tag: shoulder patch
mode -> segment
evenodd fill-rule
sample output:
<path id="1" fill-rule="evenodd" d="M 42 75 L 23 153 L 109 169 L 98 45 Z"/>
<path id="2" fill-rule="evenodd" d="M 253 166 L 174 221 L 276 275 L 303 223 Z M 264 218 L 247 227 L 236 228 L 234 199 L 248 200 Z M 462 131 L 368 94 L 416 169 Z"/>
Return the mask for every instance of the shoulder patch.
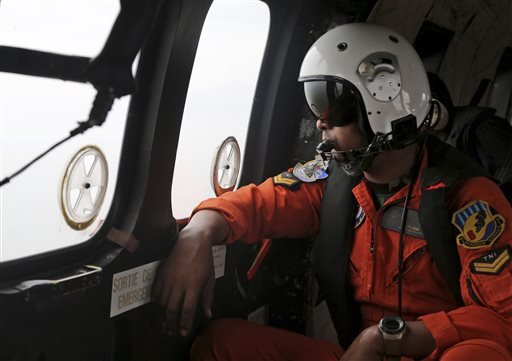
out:
<path id="1" fill-rule="evenodd" d="M 470 249 L 477 249 L 492 246 L 504 230 L 505 225 L 505 221 L 504 217 L 498 214 L 493 214 L 487 202 L 478 200 L 468 204 L 454 213 L 452 218 L 452 222 L 461 233 L 456 238 L 458 245 Z"/>
<path id="2" fill-rule="evenodd" d="M 294 188 L 301 181 L 291 173 L 286 171 L 278 175 L 273 177 L 273 180 L 274 184 L 284 186 L 288 188 Z"/>
<path id="3" fill-rule="evenodd" d="M 326 170 L 328 166 L 328 163 L 320 158 L 316 158 L 304 164 L 298 162 L 293 169 L 293 175 L 300 180 L 304 182 L 314 182 L 317 180 L 324 179 L 328 177 Z"/>
<path id="4" fill-rule="evenodd" d="M 506 246 L 494 249 L 485 255 L 474 260 L 470 264 L 470 268 L 473 273 L 478 274 L 499 274 L 506 266 L 512 258 L 512 253 L 510 245 L 506 245 Z"/>

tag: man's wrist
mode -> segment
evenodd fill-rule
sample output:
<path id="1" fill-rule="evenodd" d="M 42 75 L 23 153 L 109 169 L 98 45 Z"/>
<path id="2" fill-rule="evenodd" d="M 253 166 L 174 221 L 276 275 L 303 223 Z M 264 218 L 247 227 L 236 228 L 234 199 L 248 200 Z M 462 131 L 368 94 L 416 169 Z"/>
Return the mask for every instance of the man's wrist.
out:
<path id="1" fill-rule="evenodd" d="M 397 316 L 386 316 L 381 319 L 378 325 L 378 328 L 382 336 L 384 353 L 388 360 L 399 360 L 403 352 L 403 345 L 402 345 L 404 336 L 407 330 L 407 327 L 405 322 L 401 317 Z"/>
<path id="2" fill-rule="evenodd" d="M 182 232 L 187 231 L 191 231 L 193 232 L 202 239 L 208 241 L 210 246 L 219 245 L 224 244 L 231 230 L 229 223 L 219 211 L 206 209 L 204 210 L 200 210 L 193 215 L 187 227 L 184 228 Z"/>
<path id="3" fill-rule="evenodd" d="M 363 341 L 365 345 L 370 345 L 370 346 L 375 354 L 384 355 L 384 345 L 382 336 L 380 331 L 376 325 L 367 328 L 362 331 L 362 335 Z"/>

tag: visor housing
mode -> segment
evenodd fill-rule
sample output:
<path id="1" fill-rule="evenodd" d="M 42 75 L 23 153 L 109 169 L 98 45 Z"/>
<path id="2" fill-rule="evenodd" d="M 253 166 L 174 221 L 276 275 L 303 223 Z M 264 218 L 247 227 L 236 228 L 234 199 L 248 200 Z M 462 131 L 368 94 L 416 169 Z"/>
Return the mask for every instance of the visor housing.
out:
<path id="1" fill-rule="evenodd" d="M 304 87 L 305 95 L 309 108 L 315 117 L 329 122 L 334 126 L 343 126 L 353 122 L 362 119 L 362 115 L 363 109 L 361 100 L 356 89 L 347 82 L 327 79 L 318 80 L 304 81 Z"/>

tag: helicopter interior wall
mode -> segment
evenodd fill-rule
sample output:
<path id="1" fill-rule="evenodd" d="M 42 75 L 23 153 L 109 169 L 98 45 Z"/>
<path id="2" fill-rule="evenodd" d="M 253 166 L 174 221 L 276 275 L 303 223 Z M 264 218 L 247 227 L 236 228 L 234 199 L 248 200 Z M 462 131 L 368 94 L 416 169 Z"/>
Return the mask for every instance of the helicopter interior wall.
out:
<path id="1" fill-rule="evenodd" d="M 506 47 L 512 43 L 512 25 L 509 21 L 512 11 L 512 5 L 508 0 L 494 1 L 485 0 L 470 2 L 455 1 L 451 2 L 435 0 L 424 1 L 420 3 L 401 1 L 379 0 L 368 19 L 369 22 L 387 26 L 401 33 L 413 44 L 425 20 L 429 21 L 443 28 L 454 32 L 454 36 L 445 53 L 437 74 L 445 81 L 453 99 L 454 105 L 461 106 L 469 104 L 483 80 L 487 78 L 487 83 L 494 78 L 501 57 Z M 475 103 L 474 105 L 485 103 L 485 94 L 481 99 L 483 103 Z"/>

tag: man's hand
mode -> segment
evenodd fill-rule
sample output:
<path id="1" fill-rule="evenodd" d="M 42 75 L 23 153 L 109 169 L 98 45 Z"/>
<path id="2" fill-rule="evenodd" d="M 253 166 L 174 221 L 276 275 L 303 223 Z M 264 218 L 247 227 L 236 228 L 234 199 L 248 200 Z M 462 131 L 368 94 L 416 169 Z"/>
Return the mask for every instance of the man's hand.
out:
<path id="1" fill-rule="evenodd" d="M 361 360 L 370 361 L 383 361 L 383 343 L 382 336 L 376 325 L 362 331 L 346 351 L 340 361 L 357 361 Z"/>
<path id="2" fill-rule="evenodd" d="M 173 249 L 162 265 L 153 285 L 153 295 L 156 301 L 165 308 L 169 331 L 172 335 L 178 333 L 183 336 L 187 336 L 191 330 L 196 310 L 199 302 L 203 311 L 207 317 L 211 317 L 211 307 L 213 296 L 213 290 L 215 281 L 213 264 L 212 245 L 223 243 L 229 233 L 229 225 L 222 215 L 214 211 L 205 210 L 197 213 L 180 233 Z"/>

